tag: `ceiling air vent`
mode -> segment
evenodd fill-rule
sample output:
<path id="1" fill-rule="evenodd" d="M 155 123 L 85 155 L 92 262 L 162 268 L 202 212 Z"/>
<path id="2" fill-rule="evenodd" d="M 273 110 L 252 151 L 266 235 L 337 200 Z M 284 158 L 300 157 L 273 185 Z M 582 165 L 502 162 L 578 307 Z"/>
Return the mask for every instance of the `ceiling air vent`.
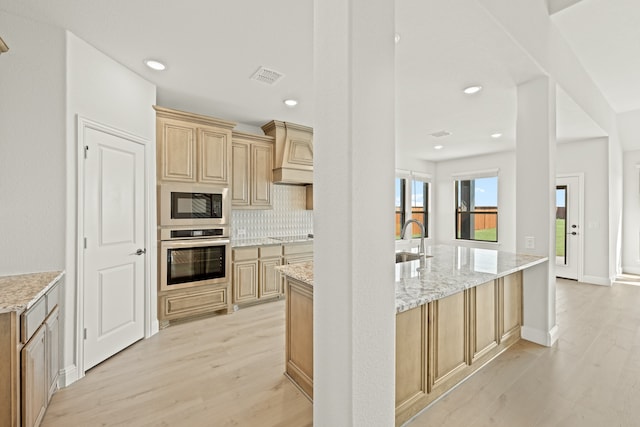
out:
<path id="1" fill-rule="evenodd" d="M 271 85 L 273 85 L 283 77 L 284 77 L 284 74 L 274 70 L 266 68 L 262 66 L 250 77 L 254 80 Z"/>
<path id="2" fill-rule="evenodd" d="M 436 138 L 440 138 L 442 137 L 449 136 L 453 133 L 446 131 L 442 130 L 442 131 L 435 132 L 430 134 L 429 135 Z"/>

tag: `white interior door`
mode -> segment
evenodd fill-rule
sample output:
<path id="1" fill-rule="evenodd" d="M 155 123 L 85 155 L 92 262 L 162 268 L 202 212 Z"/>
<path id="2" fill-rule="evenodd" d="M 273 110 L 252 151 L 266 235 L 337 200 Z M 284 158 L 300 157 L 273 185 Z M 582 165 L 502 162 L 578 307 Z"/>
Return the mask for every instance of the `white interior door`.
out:
<path id="1" fill-rule="evenodd" d="M 559 277 L 578 280 L 578 265 L 580 254 L 580 246 L 579 242 L 581 230 L 580 217 L 580 184 L 579 177 L 575 176 L 568 177 L 559 177 L 556 181 L 556 276 Z"/>
<path id="2" fill-rule="evenodd" d="M 144 337 L 145 229 L 145 146 L 108 131 L 85 127 L 83 133 L 86 157 L 84 167 L 84 233 L 85 243 L 83 272 L 84 320 L 84 369 L 87 370 L 138 340 Z"/>

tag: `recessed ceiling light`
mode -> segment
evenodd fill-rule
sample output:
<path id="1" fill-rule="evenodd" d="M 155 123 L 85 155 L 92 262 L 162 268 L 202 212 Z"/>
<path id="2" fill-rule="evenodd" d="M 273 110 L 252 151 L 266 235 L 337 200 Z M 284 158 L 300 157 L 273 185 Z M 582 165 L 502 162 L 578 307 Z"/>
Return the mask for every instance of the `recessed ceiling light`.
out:
<path id="1" fill-rule="evenodd" d="M 491 138 L 497 139 L 501 137 L 502 135 L 502 133 L 497 132 L 492 134 L 491 133 Z"/>
<path id="2" fill-rule="evenodd" d="M 298 103 L 298 101 L 294 99 L 287 99 L 283 101 L 285 105 L 289 107 L 293 107 L 297 105 Z"/>
<path id="3" fill-rule="evenodd" d="M 145 65 L 146 65 L 150 68 L 157 71 L 162 71 L 166 69 L 166 65 L 156 60 L 150 59 L 148 59 L 144 61 Z"/>
<path id="4" fill-rule="evenodd" d="M 470 86 L 465 88 L 463 91 L 466 94 L 474 94 L 482 90 L 482 86 L 478 85 L 473 85 L 475 86 Z"/>
<path id="5" fill-rule="evenodd" d="M 443 148 L 443 145 L 435 145 L 433 148 L 437 150 L 439 150 Z"/>

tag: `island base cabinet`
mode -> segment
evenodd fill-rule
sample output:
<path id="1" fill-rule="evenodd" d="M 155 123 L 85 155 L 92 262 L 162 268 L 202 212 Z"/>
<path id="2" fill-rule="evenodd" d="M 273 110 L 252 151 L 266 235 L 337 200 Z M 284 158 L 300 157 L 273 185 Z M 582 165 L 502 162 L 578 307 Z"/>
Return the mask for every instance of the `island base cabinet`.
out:
<path id="1" fill-rule="evenodd" d="M 428 349 L 427 340 L 428 334 L 427 330 L 428 324 L 428 304 L 397 314 L 396 319 L 396 378 L 395 399 L 396 411 L 411 411 L 412 405 L 418 403 L 418 410 L 424 406 L 420 404 L 428 392 L 427 386 L 428 382 Z"/>
<path id="2" fill-rule="evenodd" d="M 450 390 L 520 339 L 520 330 L 522 323 L 522 273 L 518 272 L 483 284 L 396 315 L 396 425 L 400 426 L 418 413 L 428 405 Z"/>
<path id="3" fill-rule="evenodd" d="M 285 282 L 286 298 L 286 362 L 285 373 L 309 398 L 313 399 L 313 291 L 310 286 L 291 278 L 287 278 Z"/>

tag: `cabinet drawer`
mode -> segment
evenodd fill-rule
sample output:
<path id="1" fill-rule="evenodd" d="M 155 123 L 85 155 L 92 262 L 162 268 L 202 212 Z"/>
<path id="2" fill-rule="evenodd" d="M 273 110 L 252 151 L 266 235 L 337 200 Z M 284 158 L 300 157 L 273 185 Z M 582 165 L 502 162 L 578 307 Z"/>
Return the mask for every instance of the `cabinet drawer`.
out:
<path id="1" fill-rule="evenodd" d="M 51 313 L 54 308 L 58 305 L 59 301 L 59 295 L 58 286 L 56 283 L 47 293 L 45 297 L 46 303 L 46 312 L 47 314 Z"/>
<path id="2" fill-rule="evenodd" d="M 233 249 L 233 261 L 239 261 L 254 260 L 258 258 L 258 247 L 248 247 L 246 248 L 239 248 Z"/>
<path id="3" fill-rule="evenodd" d="M 25 313 L 21 315 L 21 338 L 23 343 L 26 343 L 41 325 L 46 317 L 47 311 L 45 297 L 42 297 Z"/>
<path id="4" fill-rule="evenodd" d="M 226 288 L 217 288 L 178 294 L 161 296 L 160 299 L 160 314 L 163 319 L 170 320 L 199 314 L 203 314 L 227 308 L 228 297 Z"/>
<path id="5" fill-rule="evenodd" d="M 259 248 L 259 254 L 260 258 L 277 257 L 281 256 L 281 246 L 279 245 L 274 245 L 272 246 L 263 246 Z"/>
<path id="6" fill-rule="evenodd" d="M 289 255 L 305 253 L 313 253 L 313 243 L 304 243 L 302 244 L 288 244 L 283 246 L 283 255 Z"/>

